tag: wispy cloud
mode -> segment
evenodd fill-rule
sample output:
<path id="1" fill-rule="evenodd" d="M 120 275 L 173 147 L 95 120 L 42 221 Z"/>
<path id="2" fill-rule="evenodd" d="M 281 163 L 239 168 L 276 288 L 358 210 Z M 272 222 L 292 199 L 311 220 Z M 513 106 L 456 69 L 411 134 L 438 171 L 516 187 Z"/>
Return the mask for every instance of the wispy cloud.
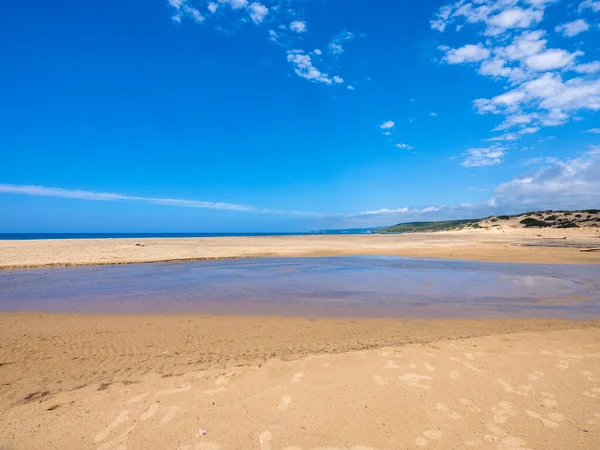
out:
<path id="1" fill-rule="evenodd" d="M 343 46 L 345 42 L 350 41 L 355 39 L 355 34 L 347 31 L 342 31 L 336 35 L 330 43 L 328 47 L 330 52 L 335 55 L 339 55 L 345 52 L 344 46 Z"/>
<path id="2" fill-rule="evenodd" d="M 464 167 L 474 167 L 493 166 L 501 163 L 506 151 L 505 147 L 494 145 L 495 146 L 484 148 L 472 148 L 462 153 L 463 159 L 461 163 Z"/>
<path id="3" fill-rule="evenodd" d="M 296 49 L 288 51 L 287 61 L 293 64 L 295 74 L 310 81 L 317 82 L 329 85 L 334 84 L 340 84 L 344 81 L 341 77 L 337 76 L 330 77 L 327 73 L 322 72 L 314 66 L 310 55 L 305 53 L 303 50 Z"/>
<path id="4" fill-rule="evenodd" d="M 0 194 L 12 194 L 82 200 L 97 201 L 120 201 L 193 208 L 232 211 L 265 214 L 282 214 L 312 216 L 319 216 L 320 214 L 311 212 L 289 211 L 263 208 L 247 205 L 222 202 L 214 202 L 184 199 L 180 199 L 160 197 L 153 197 L 137 196 L 117 193 L 97 192 L 81 190 L 64 189 L 55 187 L 49 187 L 30 185 L 4 184 L 0 184 Z"/>

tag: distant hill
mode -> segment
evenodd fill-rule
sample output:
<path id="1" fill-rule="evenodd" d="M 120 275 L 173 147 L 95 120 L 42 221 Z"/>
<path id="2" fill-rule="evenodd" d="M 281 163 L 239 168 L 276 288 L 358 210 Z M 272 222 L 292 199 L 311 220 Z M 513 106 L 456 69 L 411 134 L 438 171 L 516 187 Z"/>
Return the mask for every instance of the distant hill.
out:
<path id="1" fill-rule="evenodd" d="M 476 226 L 480 219 L 463 219 L 465 220 L 460 220 L 429 222 L 412 222 L 399 224 L 383 229 L 377 230 L 377 233 L 398 233 L 421 232 L 425 232 L 442 231 L 462 229 L 475 226 L 480 229 L 480 226 Z"/>
<path id="2" fill-rule="evenodd" d="M 596 209 L 589 210 L 565 211 L 551 211 L 553 210 L 531 212 L 515 215 L 509 215 L 491 216 L 486 218 L 430 222 L 417 222 L 403 223 L 374 231 L 378 233 L 396 233 L 427 232 L 474 229 L 519 228 L 569 228 L 592 227 L 600 227 L 600 210 Z"/>

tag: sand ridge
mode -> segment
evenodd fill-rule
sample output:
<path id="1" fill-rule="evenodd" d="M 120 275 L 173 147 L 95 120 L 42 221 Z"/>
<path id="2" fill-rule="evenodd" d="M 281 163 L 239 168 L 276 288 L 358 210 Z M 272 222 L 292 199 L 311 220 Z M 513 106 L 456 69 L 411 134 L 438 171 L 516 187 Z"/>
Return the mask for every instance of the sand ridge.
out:
<path id="1" fill-rule="evenodd" d="M 384 235 L 375 234 L 359 235 L 316 235 L 294 236 L 193 238 L 123 239 L 95 239 L 0 241 L 0 269 L 70 266 L 76 265 L 121 264 L 255 257 L 302 257 L 368 255 L 392 255 L 412 257 L 451 258 L 471 260 L 534 263 L 600 263 L 600 252 L 581 252 L 579 247 L 595 248 L 600 246 L 600 228 L 566 229 L 529 229 L 505 227 L 480 230 Z"/>

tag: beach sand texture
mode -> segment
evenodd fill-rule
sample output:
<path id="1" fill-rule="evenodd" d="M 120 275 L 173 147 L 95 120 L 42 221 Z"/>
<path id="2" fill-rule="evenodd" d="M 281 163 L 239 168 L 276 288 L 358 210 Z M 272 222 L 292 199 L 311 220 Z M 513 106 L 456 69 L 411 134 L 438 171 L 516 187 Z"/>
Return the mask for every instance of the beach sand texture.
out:
<path id="1" fill-rule="evenodd" d="M 21 314 L 0 314 L 2 338 L 0 449 L 72 448 L 93 449 L 249 449 L 270 450 L 346 449 L 363 450 L 416 448 L 449 449 L 475 448 L 488 449 L 588 449 L 600 447 L 600 333 L 597 322 L 543 321 L 349 321 L 264 318 L 137 316 L 82 316 Z"/>
<path id="2" fill-rule="evenodd" d="M 560 229 L 532 229 L 501 227 L 488 230 L 481 230 L 393 235 L 323 235 L 256 237 L 182 238 L 134 239 L 95 239 L 0 241 L 0 269 L 78 265 L 113 264 L 252 257 L 292 257 L 374 255 L 392 255 L 412 257 L 454 258 L 470 260 L 537 263 L 600 263 L 600 252 L 582 252 L 580 247 L 593 248 L 600 247 L 600 228 Z"/>

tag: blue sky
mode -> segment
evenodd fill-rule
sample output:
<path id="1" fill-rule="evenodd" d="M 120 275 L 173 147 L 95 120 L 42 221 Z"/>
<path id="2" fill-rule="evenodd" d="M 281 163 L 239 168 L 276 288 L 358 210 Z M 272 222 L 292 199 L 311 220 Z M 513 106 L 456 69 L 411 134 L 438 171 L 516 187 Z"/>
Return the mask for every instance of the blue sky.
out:
<path id="1" fill-rule="evenodd" d="M 502 0 L 404 2 L 400 1 L 268 0 L 129 0 L 93 2 L 7 2 L 0 17 L 0 152 L 0 232 L 153 231 L 297 231 L 327 228 L 380 226 L 405 221 L 473 217 L 535 209 L 600 207 L 600 1 Z"/>

